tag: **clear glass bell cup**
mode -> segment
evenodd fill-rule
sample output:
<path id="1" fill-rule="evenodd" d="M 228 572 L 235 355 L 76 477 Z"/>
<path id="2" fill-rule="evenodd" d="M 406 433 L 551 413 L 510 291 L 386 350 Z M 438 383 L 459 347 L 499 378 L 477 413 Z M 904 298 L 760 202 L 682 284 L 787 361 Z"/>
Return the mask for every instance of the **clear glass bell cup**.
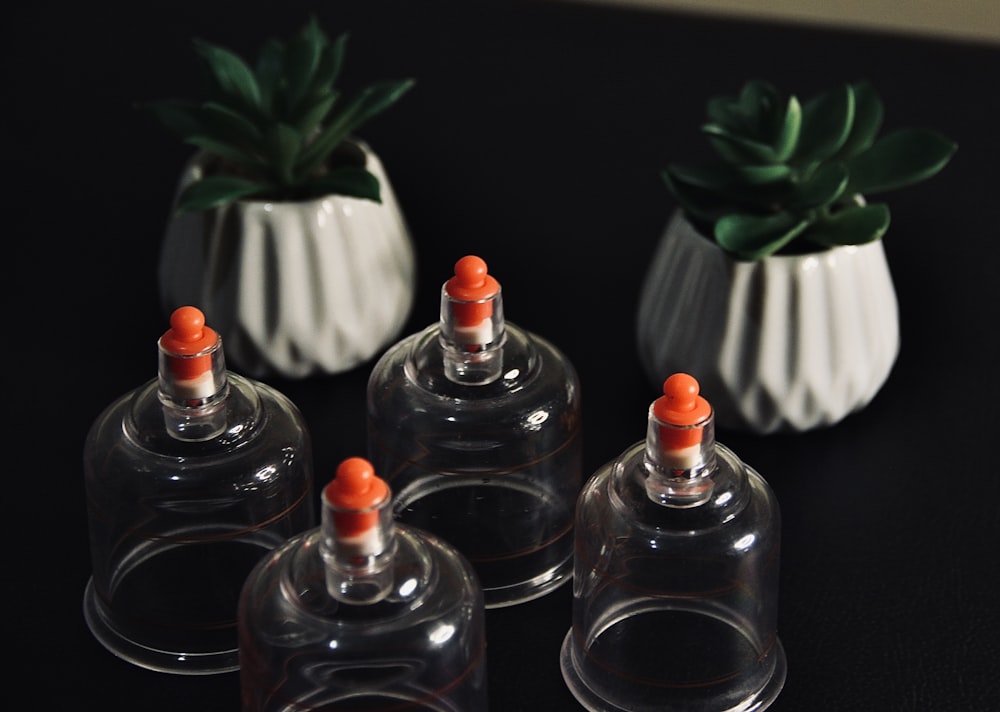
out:
<path id="1" fill-rule="evenodd" d="M 91 633 L 112 653 L 138 666 L 167 673 L 201 675 L 234 671 L 238 667 L 237 602 L 246 575 L 266 552 L 315 524 L 311 440 L 300 412 L 285 396 L 266 385 L 226 371 L 221 340 L 196 307 L 182 307 L 172 312 L 171 327 L 159 341 L 159 377 L 114 400 L 94 421 L 85 441 L 83 458 L 92 572 L 85 590 L 83 612 Z"/>
<path id="2" fill-rule="evenodd" d="M 396 519 L 432 532 L 454 545 L 473 565 L 483 588 L 487 608 L 510 606 L 543 596 L 572 578 L 573 512 L 582 483 L 580 383 L 568 358 L 548 341 L 504 320 L 501 286 L 479 256 L 467 255 L 456 262 L 454 275 L 442 286 L 440 321 L 392 346 L 375 365 L 368 381 L 368 457 L 394 489 Z"/>
<path id="3" fill-rule="evenodd" d="M 242 712 L 483 712 L 487 710 L 485 611 L 481 588 L 469 563 L 451 546 L 431 534 L 394 522 L 389 488 L 364 458 L 347 458 L 322 494 L 322 525 L 291 539 L 262 560 L 246 580 L 239 607 Z"/>
<path id="4" fill-rule="evenodd" d="M 698 383 L 687 374 L 674 374 L 664 383 L 664 394 L 649 409 L 647 437 L 598 470 L 585 484 L 578 501 L 572 625 L 563 642 L 559 660 L 565 682 L 578 701 L 590 712 L 748 712 L 767 709 L 778 696 L 786 677 L 786 656 L 776 632 L 781 518 L 777 502 L 766 480 L 715 439 L 711 406 L 698 393 Z"/>

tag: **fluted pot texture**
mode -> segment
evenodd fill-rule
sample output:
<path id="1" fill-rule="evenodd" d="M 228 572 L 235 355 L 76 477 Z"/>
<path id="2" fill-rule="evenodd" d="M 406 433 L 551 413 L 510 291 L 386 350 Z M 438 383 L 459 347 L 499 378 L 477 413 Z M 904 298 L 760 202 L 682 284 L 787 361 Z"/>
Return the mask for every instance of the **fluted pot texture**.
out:
<path id="1" fill-rule="evenodd" d="M 756 261 L 736 261 L 698 232 L 679 210 L 670 219 L 642 283 L 637 316 L 638 350 L 643 367 L 652 385 L 662 384 L 664 377 L 679 370 L 693 374 L 713 404 L 718 426 L 764 434 L 782 431 L 803 431 L 832 425 L 869 404 L 887 379 L 899 352 L 898 303 L 881 241 L 858 246 L 844 246 L 810 254 L 775 255 Z"/>
<path id="2" fill-rule="evenodd" d="M 161 304 L 167 313 L 181 305 L 197 305 L 224 340 L 228 362 L 244 374 L 256 377 L 275 375 L 291 378 L 343 372 L 367 361 L 398 337 L 412 308 L 415 286 L 415 254 L 407 225 L 381 160 L 366 144 L 356 142 L 365 155 L 366 166 L 380 181 L 382 203 L 335 195 L 297 202 L 240 201 L 208 211 L 171 216 L 162 247 L 158 273 Z M 199 153 L 189 161 L 179 181 L 178 190 L 205 171 L 205 157 Z"/>

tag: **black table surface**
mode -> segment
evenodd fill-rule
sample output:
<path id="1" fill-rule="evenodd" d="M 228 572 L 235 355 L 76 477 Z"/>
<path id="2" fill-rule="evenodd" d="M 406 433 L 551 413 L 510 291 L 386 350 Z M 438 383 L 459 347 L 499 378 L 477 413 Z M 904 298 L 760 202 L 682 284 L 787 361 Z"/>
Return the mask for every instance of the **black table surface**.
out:
<path id="1" fill-rule="evenodd" d="M 659 394 L 639 370 L 634 324 L 640 281 L 673 206 L 658 174 L 668 161 L 695 157 L 706 98 L 760 76 L 804 97 L 843 80 L 870 79 L 886 102 L 886 128 L 925 124 L 960 144 L 952 163 L 931 181 L 886 196 L 894 221 L 884 240 L 900 303 L 901 352 L 887 383 L 868 407 L 829 429 L 765 436 L 719 430 L 718 437 L 758 470 L 774 488 L 784 513 L 779 632 L 788 656 L 788 682 L 772 710 L 1000 710 L 1000 619 L 997 600 L 1000 482 L 993 438 L 997 437 L 997 300 L 1000 46 L 986 44 L 549 2 L 236 2 L 36 3 L 15 8 L 3 45 L 8 203 L 6 306 L 9 334 L 5 374 L 8 429 L 6 611 L 8 709 L 238 710 L 238 674 L 187 678 L 145 671 L 113 657 L 89 635 L 80 608 L 90 569 L 81 457 L 87 427 L 113 399 L 156 375 L 156 340 L 167 326 L 156 292 L 156 263 L 176 177 L 189 151 L 134 109 L 135 100 L 197 95 L 199 84 L 190 39 L 196 35 L 250 55 L 266 37 L 294 32 L 313 10 L 329 33 L 351 32 L 343 86 L 412 75 L 416 89 L 359 133 L 382 156 L 412 231 L 418 255 L 418 294 L 406 334 L 436 320 L 438 291 L 458 256 L 479 253 L 504 285 L 507 319 L 554 342 L 575 364 L 583 385 L 585 473 L 589 474 L 644 435 L 646 407 Z M 487 613 L 492 712 L 580 710 L 561 680 L 557 651 L 570 622 L 571 586 L 539 600 Z M 295 381 L 269 379 L 299 405 L 313 430 L 317 477 L 327 479 L 341 458 L 363 453 L 366 365 L 347 373 Z"/>

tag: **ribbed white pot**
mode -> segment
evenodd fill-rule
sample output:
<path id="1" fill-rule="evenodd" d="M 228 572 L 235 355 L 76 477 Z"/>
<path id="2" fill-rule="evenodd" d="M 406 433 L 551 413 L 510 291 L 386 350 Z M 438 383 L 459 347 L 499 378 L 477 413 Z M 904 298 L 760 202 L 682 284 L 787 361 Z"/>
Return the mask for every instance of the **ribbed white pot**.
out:
<path id="1" fill-rule="evenodd" d="M 367 361 L 399 336 L 412 306 L 415 287 L 415 254 L 408 229 L 387 175 L 377 155 L 367 146 L 358 142 L 366 157 L 366 167 L 380 180 L 382 203 L 336 195 L 300 202 L 241 201 L 215 209 L 171 217 L 162 247 L 158 272 L 161 301 L 166 313 L 181 305 L 196 305 L 206 313 L 206 321 L 222 335 L 228 363 L 246 375 L 257 377 L 276 375 L 292 378 L 343 372 Z M 178 190 L 204 171 L 204 159 L 200 154 L 192 157 L 179 181 Z"/>
<path id="2" fill-rule="evenodd" d="M 699 233 L 679 211 L 671 217 L 641 287 L 637 320 L 638 352 L 647 375 L 657 387 L 674 371 L 694 374 L 715 409 L 718 426 L 761 433 L 806 430 L 831 425 L 867 405 L 886 381 L 899 352 L 898 304 L 882 243 L 839 247 L 813 254 L 772 256 L 753 262 L 736 261 Z"/>

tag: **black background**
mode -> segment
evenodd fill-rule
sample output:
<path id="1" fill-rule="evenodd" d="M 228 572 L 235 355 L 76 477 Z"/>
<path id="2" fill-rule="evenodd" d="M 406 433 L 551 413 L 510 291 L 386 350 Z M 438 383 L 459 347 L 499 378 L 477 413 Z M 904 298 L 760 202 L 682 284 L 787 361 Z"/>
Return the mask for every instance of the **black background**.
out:
<path id="1" fill-rule="evenodd" d="M 342 83 L 345 90 L 377 79 L 415 77 L 416 89 L 358 133 L 381 155 L 412 231 L 419 261 L 418 297 L 406 333 L 437 319 L 438 291 L 458 256 L 479 253 L 503 284 L 507 319 L 554 342 L 575 363 L 583 384 L 585 469 L 588 474 L 644 435 L 646 407 L 659 392 L 639 371 L 634 324 L 639 284 L 673 205 L 658 176 L 666 161 L 698 157 L 705 99 L 759 76 L 804 97 L 840 81 L 869 78 L 886 101 L 886 128 L 926 124 L 960 144 L 952 164 L 930 181 L 887 196 L 894 220 L 884 241 L 900 300 L 902 350 L 889 380 L 869 407 L 827 430 L 770 436 L 721 431 L 717 435 L 772 483 L 784 515 L 779 634 L 788 655 L 788 680 L 773 710 L 990 710 L 1000 698 L 1000 623 L 997 611 L 1000 476 L 996 461 L 998 195 L 1000 46 L 536 2 L 231 2 L 37 3 L 8 12 L 4 43 L 6 349 L 5 585 L 6 705 L 9 709 L 238 710 L 238 675 L 184 678 L 140 670 L 108 654 L 88 633 L 80 607 L 90 568 L 80 456 L 88 426 L 111 400 L 156 375 L 156 340 L 167 325 L 156 296 L 155 270 L 175 179 L 190 151 L 134 109 L 134 101 L 198 94 L 192 38 L 198 36 L 252 56 L 266 37 L 294 32 L 314 10 L 328 34 L 352 33 Z M 528 605 L 488 612 L 492 712 L 579 710 L 560 678 L 557 649 L 569 625 L 570 586 Z M 342 458 L 364 451 L 364 386 L 370 364 L 349 373 L 294 382 L 270 381 L 300 405 L 314 434 L 317 476 L 324 481 Z"/>

